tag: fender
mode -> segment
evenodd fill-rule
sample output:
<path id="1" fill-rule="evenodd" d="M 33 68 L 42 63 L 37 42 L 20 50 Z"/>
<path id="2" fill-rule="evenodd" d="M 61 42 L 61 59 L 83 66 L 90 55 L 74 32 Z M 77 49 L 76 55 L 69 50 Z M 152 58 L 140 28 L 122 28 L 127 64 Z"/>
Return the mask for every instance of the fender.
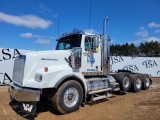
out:
<path id="1" fill-rule="evenodd" d="M 71 80 L 75 80 L 79 82 L 81 84 L 85 91 L 87 90 L 87 87 L 84 76 L 79 72 L 77 73 L 75 73 L 69 70 L 65 70 L 60 72 L 55 76 L 54 76 L 50 82 L 48 87 L 51 87 L 58 88 L 61 84 L 70 79 Z"/>
<path id="2" fill-rule="evenodd" d="M 44 79 L 43 83 L 39 86 L 42 88 L 57 88 L 68 79 L 73 79 L 74 81 L 74 79 L 81 83 L 86 91 L 87 89 L 86 81 L 84 77 L 78 69 L 78 71 L 74 69 L 73 69 L 67 65 L 57 65 L 55 66 L 49 67 L 49 72 L 45 73 L 43 73 L 43 77 Z M 42 73 L 42 72 L 39 71 L 38 73 Z"/>
<path id="3" fill-rule="evenodd" d="M 83 93 L 83 100 L 86 101 L 86 93 L 87 89 L 86 82 L 81 79 L 81 78 L 76 75 L 72 74 L 68 75 L 67 75 L 58 80 L 57 82 L 54 86 L 54 88 L 58 88 L 65 82 L 69 80 L 75 80 L 79 82 L 81 84 L 83 91 L 84 95 Z"/>
<path id="4" fill-rule="evenodd" d="M 54 88 L 58 88 L 61 84 L 61 83 L 65 83 L 63 82 L 69 78 L 73 78 L 77 80 L 77 81 L 82 83 L 82 80 L 77 76 L 73 74 L 69 74 L 71 75 L 67 75 L 61 78 L 54 86 Z M 83 84 L 83 86 L 84 86 L 84 85 Z"/>
<path id="5" fill-rule="evenodd" d="M 45 70 L 41 69 L 33 73 L 32 76 L 29 77 L 32 79 L 27 79 L 24 83 L 23 85 L 26 87 L 37 88 L 41 89 L 46 88 L 55 88 L 59 87 L 59 85 L 63 83 L 66 79 L 70 78 L 72 79 L 74 78 L 82 84 L 86 91 L 87 89 L 87 87 L 86 82 L 84 77 L 81 73 L 80 71 L 74 70 L 67 65 L 55 65 L 57 66 L 52 66 L 48 68 L 49 70 L 48 72 L 44 72 L 44 71 Z M 35 74 L 37 73 L 42 74 L 43 76 L 43 80 L 40 82 L 36 81 L 33 79 Z"/>

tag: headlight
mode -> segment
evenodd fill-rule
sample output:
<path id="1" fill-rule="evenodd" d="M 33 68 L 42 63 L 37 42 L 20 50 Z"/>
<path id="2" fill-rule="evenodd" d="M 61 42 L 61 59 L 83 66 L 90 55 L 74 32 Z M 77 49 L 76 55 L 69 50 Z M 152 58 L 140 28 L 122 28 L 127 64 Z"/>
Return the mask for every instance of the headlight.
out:
<path id="1" fill-rule="evenodd" d="M 42 80 L 42 74 L 36 73 L 35 78 L 36 81 L 41 82 Z"/>

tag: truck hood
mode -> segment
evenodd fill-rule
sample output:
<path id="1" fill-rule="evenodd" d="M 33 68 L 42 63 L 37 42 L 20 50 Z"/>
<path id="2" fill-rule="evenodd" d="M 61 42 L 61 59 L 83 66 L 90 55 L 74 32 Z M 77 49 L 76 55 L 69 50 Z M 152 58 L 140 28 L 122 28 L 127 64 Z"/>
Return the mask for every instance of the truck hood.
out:
<path id="1" fill-rule="evenodd" d="M 71 50 L 50 50 L 48 51 L 38 51 L 26 53 L 23 55 L 30 56 L 38 56 L 45 55 L 43 56 L 51 55 L 60 54 L 64 54 L 71 53 Z"/>
<path id="2" fill-rule="evenodd" d="M 34 71 L 38 71 L 37 70 L 45 67 L 49 67 L 57 65 L 66 65 L 69 63 L 65 61 L 66 57 L 68 60 L 68 58 L 71 54 L 71 50 L 54 50 L 50 51 L 43 51 L 33 52 L 25 54 L 26 57 L 25 68 L 28 66 L 31 66 L 29 67 L 30 69 L 32 65 L 33 66 L 35 66 L 36 70 Z"/>
<path id="3" fill-rule="evenodd" d="M 67 58 L 68 60 L 68 58 L 71 54 L 71 50 L 53 50 L 51 51 L 41 51 L 35 52 L 24 54 L 25 58 L 24 72 L 23 79 L 23 84 L 27 82 L 29 80 L 33 80 L 35 76 L 36 73 L 42 73 L 47 74 L 44 72 L 44 68 L 47 67 L 48 67 L 48 68 L 49 73 L 52 69 L 52 73 L 53 72 L 57 70 L 54 68 L 59 68 L 63 66 L 66 66 L 63 68 L 67 69 L 71 69 L 71 67 L 70 67 L 68 62 L 65 59 Z"/>

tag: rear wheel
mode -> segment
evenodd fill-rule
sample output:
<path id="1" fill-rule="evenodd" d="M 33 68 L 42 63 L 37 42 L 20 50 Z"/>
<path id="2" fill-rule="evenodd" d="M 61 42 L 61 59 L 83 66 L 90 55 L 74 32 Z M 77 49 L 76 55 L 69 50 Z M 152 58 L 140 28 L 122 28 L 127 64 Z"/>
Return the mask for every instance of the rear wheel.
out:
<path id="1" fill-rule="evenodd" d="M 130 89 L 131 83 L 131 79 L 130 74 L 125 72 L 120 72 L 122 73 L 117 74 L 116 79 L 117 81 L 120 85 L 121 90 L 126 91 L 128 91 Z"/>
<path id="2" fill-rule="evenodd" d="M 138 74 L 132 74 L 131 77 L 131 90 L 135 92 L 139 92 L 140 91 L 142 87 L 142 83 L 141 76 Z"/>
<path id="3" fill-rule="evenodd" d="M 142 89 L 145 90 L 149 89 L 150 84 L 151 84 L 149 75 L 145 74 L 142 74 L 142 78 L 141 76 L 142 80 Z"/>
<path id="4" fill-rule="evenodd" d="M 81 86 L 77 81 L 71 80 L 69 81 L 68 81 L 61 85 L 58 89 L 55 95 L 53 96 L 52 101 L 53 107 L 59 112 L 63 114 L 69 113 L 77 110 L 81 104 L 82 103 L 83 95 L 83 91 Z"/>

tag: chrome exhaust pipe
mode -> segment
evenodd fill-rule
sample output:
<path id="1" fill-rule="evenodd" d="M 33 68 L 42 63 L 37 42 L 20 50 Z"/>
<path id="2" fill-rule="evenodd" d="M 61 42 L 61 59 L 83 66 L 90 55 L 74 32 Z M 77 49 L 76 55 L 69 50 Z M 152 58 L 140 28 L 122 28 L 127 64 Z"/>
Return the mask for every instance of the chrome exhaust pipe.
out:
<path id="1" fill-rule="evenodd" d="M 109 37 L 106 33 L 106 23 L 108 19 L 108 18 L 107 16 L 104 20 L 103 28 L 103 32 L 102 47 L 102 72 L 104 75 L 108 73 L 109 71 L 108 70 L 109 56 L 109 48 L 108 44 L 109 40 Z"/>

